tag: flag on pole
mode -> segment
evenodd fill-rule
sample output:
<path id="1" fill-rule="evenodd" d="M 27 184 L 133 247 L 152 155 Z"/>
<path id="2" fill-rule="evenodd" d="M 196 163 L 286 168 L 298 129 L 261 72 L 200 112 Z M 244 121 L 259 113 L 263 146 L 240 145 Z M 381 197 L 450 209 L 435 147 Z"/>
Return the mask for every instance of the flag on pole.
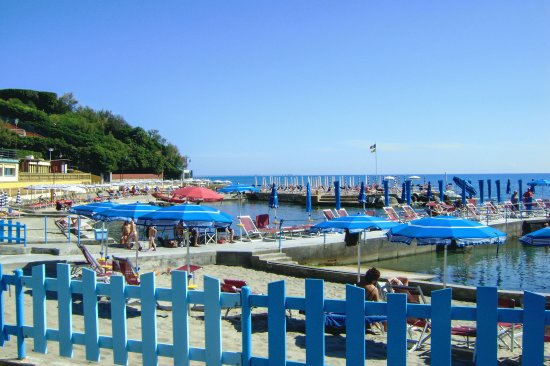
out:
<path id="1" fill-rule="evenodd" d="M 371 153 L 375 153 L 376 151 L 376 143 L 372 145 L 371 144 L 370 149 Z"/>

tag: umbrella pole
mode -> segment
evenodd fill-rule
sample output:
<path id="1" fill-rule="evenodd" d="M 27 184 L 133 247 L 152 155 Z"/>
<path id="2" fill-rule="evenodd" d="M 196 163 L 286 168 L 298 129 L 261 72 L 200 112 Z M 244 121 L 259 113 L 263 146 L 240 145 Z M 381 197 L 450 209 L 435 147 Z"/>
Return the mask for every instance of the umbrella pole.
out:
<path id="1" fill-rule="evenodd" d="M 357 246 L 357 283 L 361 282 L 360 281 L 361 269 L 361 242 L 359 239 Z M 364 235 L 364 231 L 361 233 L 363 237 L 363 240 L 365 240 Z"/>
<path id="2" fill-rule="evenodd" d="M 189 232 L 186 232 L 185 238 L 186 244 L 186 249 L 187 253 L 186 258 L 187 271 L 189 275 L 190 267 L 190 245 Z"/>
<path id="3" fill-rule="evenodd" d="M 443 287 L 446 288 L 447 278 L 447 245 L 444 245 L 444 264 L 443 281 Z"/>
<path id="4" fill-rule="evenodd" d="M 102 252 L 103 250 L 103 244 L 105 239 L 105 254 L 104 258 L 107 258 L 108 254 L 107 252 L 108 250 L 108 243 L 106 238 L 104 238 L 105 234 L 105 223 L 106 222 L 102 221 L 102 232 L 101 236 L 102 242 Z"/>

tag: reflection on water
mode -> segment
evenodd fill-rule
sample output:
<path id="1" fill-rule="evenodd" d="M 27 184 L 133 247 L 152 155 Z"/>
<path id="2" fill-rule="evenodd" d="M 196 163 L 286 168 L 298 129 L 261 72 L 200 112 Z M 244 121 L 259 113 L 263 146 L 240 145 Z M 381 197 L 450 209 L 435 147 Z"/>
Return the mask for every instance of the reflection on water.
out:
<path id="1" fill-rule="evenodd" d="M 502 289 L 513 290 L 525 290 L 539 292 L 550 292 L 550 274 L 547 270 L 550 262 L 550 247 L 530 247 L 524 246 L 516 239 L 508 239 L 505 244 L 498 247 L 498 255 L 496 245 L 485 245 L 460 249 L 454 252 L 448 251 L 448 283 L 472 286 L 496 286 Z M 443 251 L 434 252 L 380 261 L 366 264 L 390 269 L 432 274 L 435 276 L 434 280 L 442 282 L 443 276 L 443 265 L 444 255 Z"/>

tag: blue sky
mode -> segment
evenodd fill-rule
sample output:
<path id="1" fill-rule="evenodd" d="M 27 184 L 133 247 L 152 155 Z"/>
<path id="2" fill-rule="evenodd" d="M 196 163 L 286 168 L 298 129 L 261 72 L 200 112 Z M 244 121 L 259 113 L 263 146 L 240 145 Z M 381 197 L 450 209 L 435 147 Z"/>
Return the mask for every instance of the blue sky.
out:
<path id="1" fill-rule="evenodd" d="M 72 92 L 81 105 L 113 111 L 134 126 L 157 130 L 190 159 L 195 175 L 375 174 L 376 161 L 368 146 L 377 143 L 377 173 L 493 173 L 550 172 L 550 2 L 545 0 L 499 1 L 284 1 L 1 1 L 0 5 L 0 88 L 25 88 L 62 93 Z"/>

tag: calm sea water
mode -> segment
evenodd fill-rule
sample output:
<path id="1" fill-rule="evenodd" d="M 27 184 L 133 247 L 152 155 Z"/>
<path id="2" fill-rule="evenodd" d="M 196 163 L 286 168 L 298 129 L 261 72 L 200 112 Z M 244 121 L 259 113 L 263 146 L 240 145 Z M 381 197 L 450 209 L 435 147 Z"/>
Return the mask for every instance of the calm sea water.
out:
<path id="1" fill-rule="evenodd" d="M 543 292 L 550 292 L 550 273 L 547 269 L 550 262 L 550 247 L 526 247 L 521 245 L 518 240 L 510 239 L 500 247 L 497 256 L 497 247 L 492 245 L 474 247 L 448 254 L 448 282 L 458 284 L 474 286 L 488 285 L 510 290 L 525 290 Z M 258 214 L 269 213 L 271 217 L 276 216 L 288 224 L 305 223 L 308 217 L 304 206 L 281 203 L 277 210 L 270 210 L 266 202 L 244 202 L 240 205 L 237 201 L 227 201 L 208 205 L 214 206 L 236 218 L 240 213 L 254 217 Z M 438 280 L 442 281 L 443 267 L 443 253 L 432 253 L 365 264 L 391 269 L 433 274 Z M 550 178 L 550 173 L 526 173 L 522 174 L 455 174 L 461 178 L 471 180 L 477 189 L 479 179 L 485 180 L 485 194 L 487 195 L 486 179 L 493 181 L 492 197 L 496 196 L 495 180 L 501 179 L 502 200 L 509 199 L 510 195 L 505 195 L 506 183 L 509 178 L 512 191 L 519 188 L 519 180 L 523 180 L 523 190 L 528 189 L 526 183 L 533 180 Z M 269 183 L 271 179 L 278 179 L 284 183 L 284 177 L 253 176 L 211 176 L 202 178 L 225 180 L 243 184 L 262 184 L 264 179 Z M 445 175 L 420 175 L 420 179 L 415 181 L 421 184 L 429 182 L 436 186 L 439 179 L 445 180 Z M 355 184 L 365 180 L 365 176 L 334 176 L 335 179 L 348 182 L 352 177 Z M 315 222 L 323 220 L 321 209 L 313 207 L 312 218 Z M 544 197 L 545 191 L 537 186 L 535 198 Z M 408 175 L 399 174 L 394 176 L 402 182 Z M 368 182 L 375 182 L 377 177 L 367 176 Z M 302 176 L 292 176 L 301 185 Z M 447 174 L 447 182 L 452 182 L 453 174 Z M 311 179 L 318 176 L 304 176 L 304 180 Z M 547 188 L 546 197 L 550 196 L 550 188 Z M 386 216 L 379 211 L 379 216 Z M 324 183 L 324 175 L 320 178 Z M 286 181 L 291 181 L 289 175 Z M 353 213 L 351 208 L 347 211 Z"/>

